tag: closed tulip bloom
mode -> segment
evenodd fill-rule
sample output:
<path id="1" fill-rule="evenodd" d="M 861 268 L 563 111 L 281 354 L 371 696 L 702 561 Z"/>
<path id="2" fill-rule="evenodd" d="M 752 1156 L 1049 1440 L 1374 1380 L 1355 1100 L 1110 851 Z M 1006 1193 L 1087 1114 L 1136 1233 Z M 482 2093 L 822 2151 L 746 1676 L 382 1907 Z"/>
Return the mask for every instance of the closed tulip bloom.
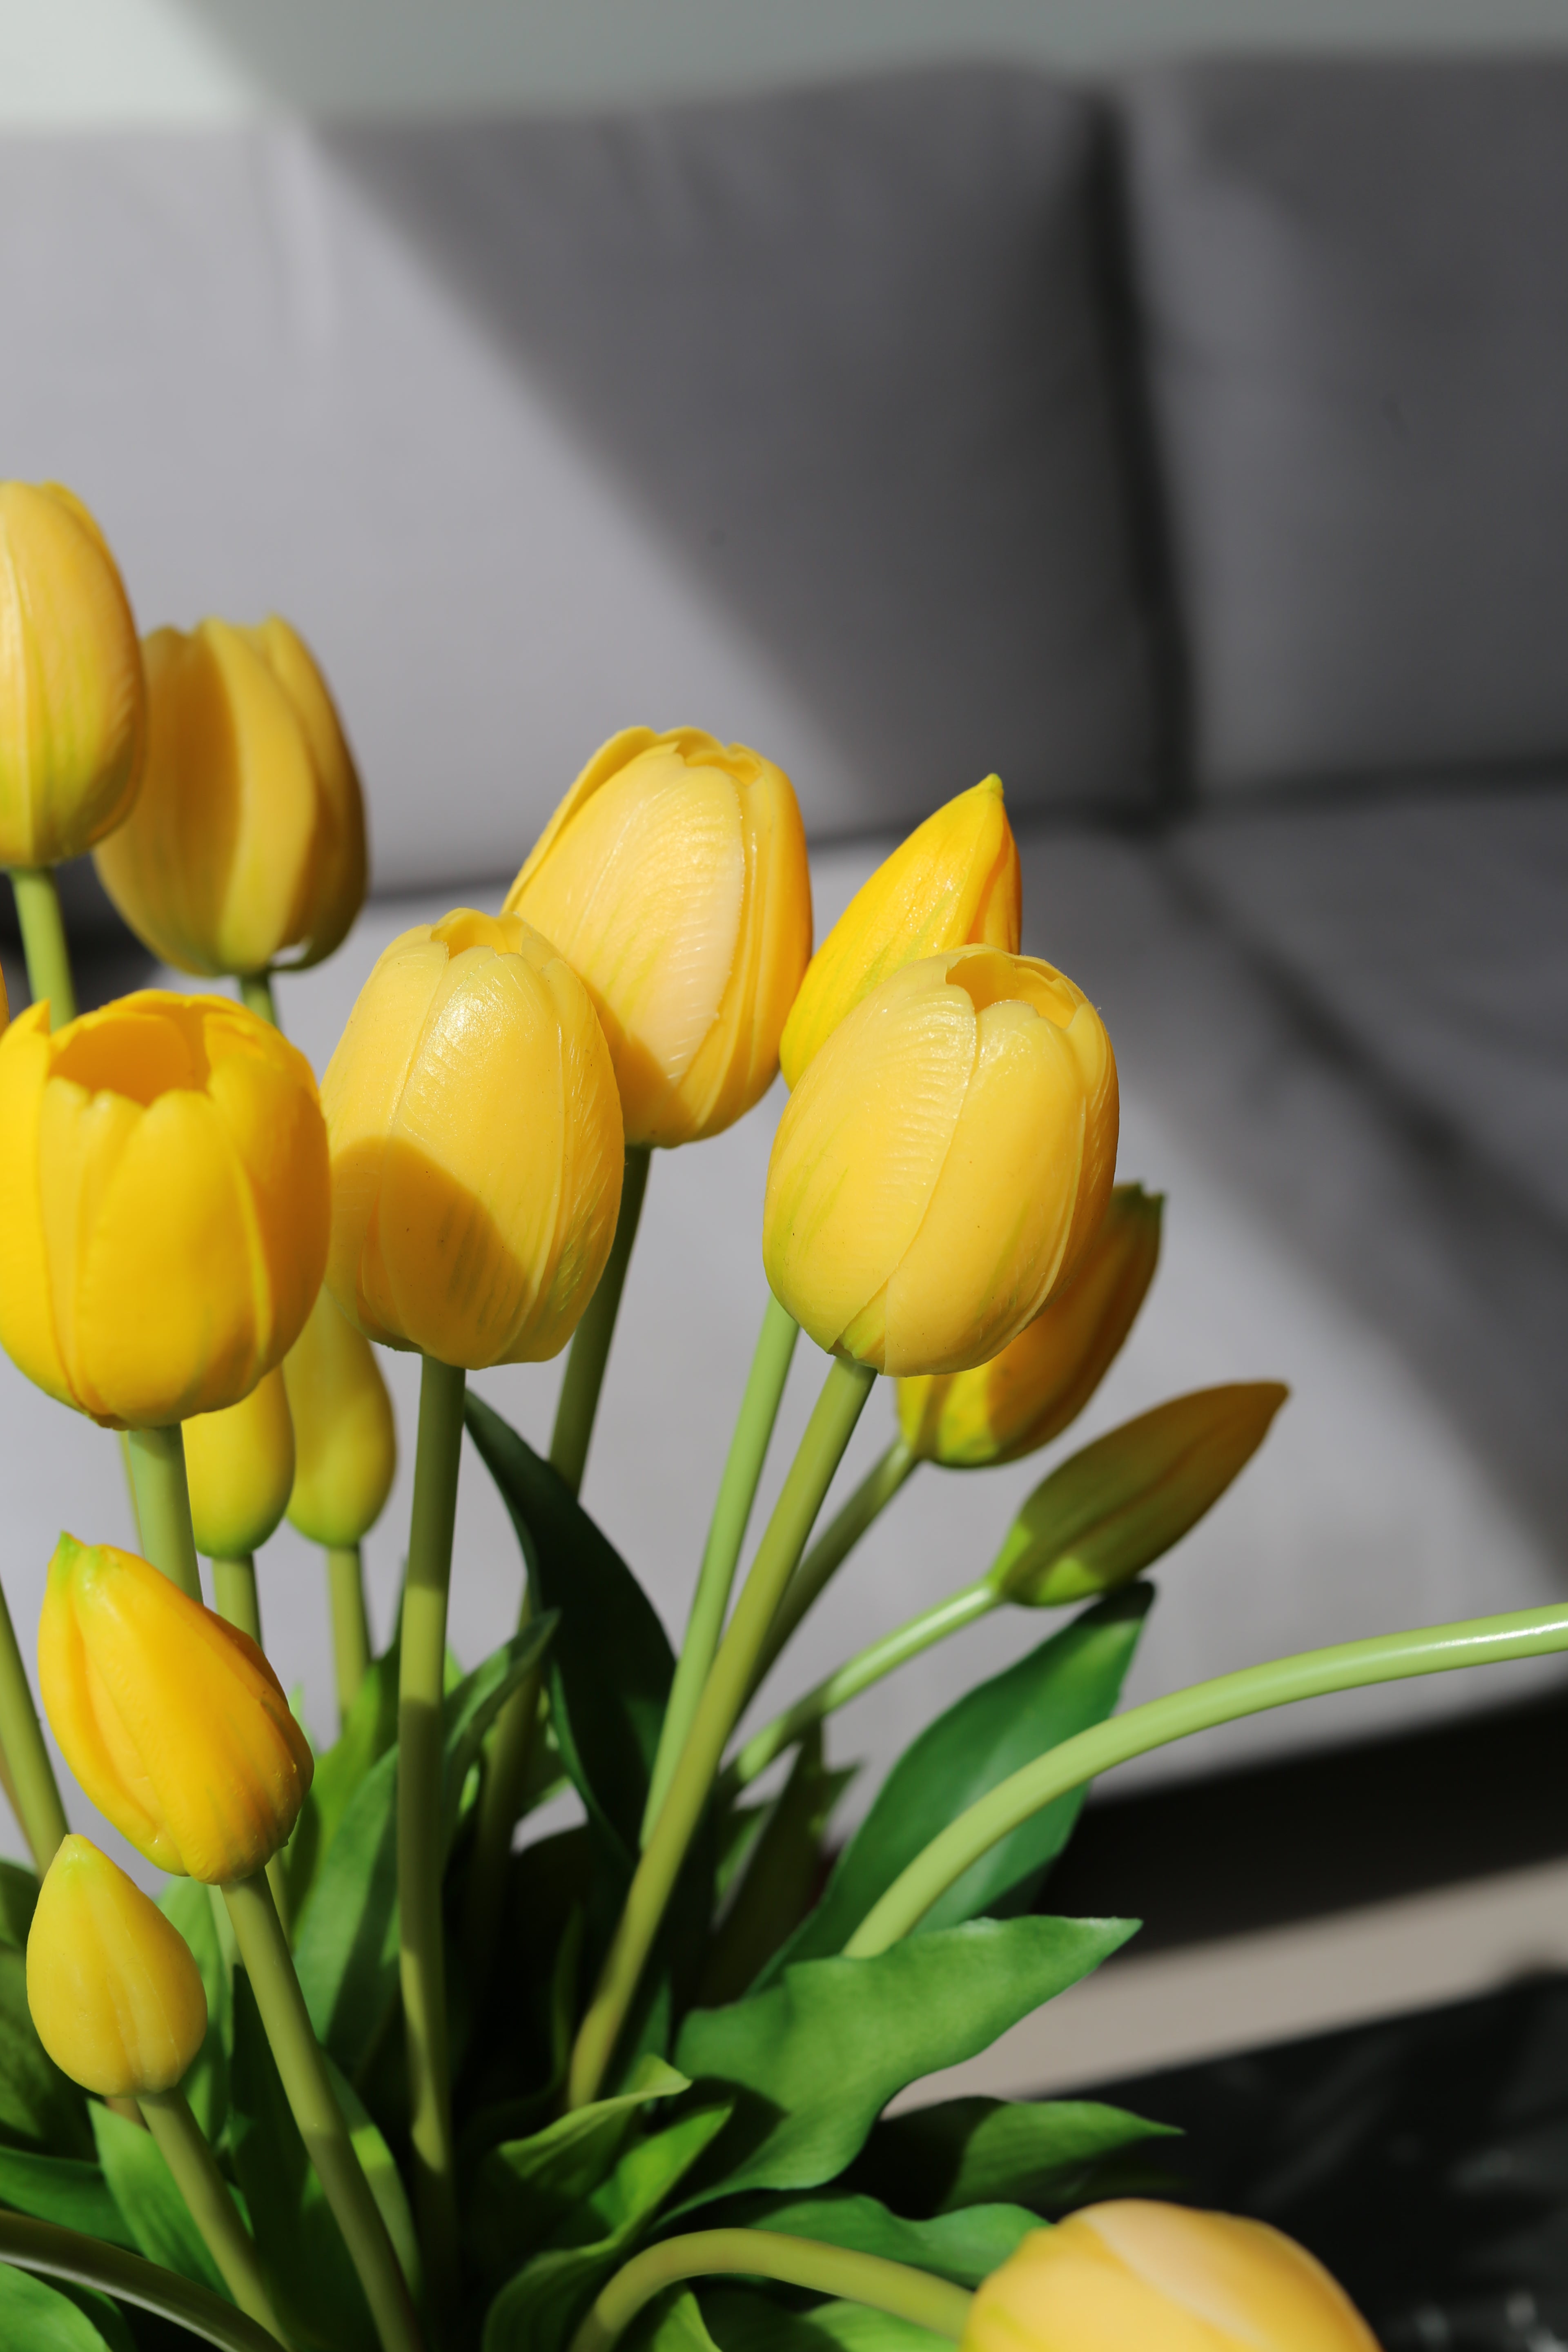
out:
<path id="1" fill-rule="evenodd" d="M 742 745 L 722 745 L 700 730 L 628 729 L 614 737 L 595 755 L 558 807 L 514 883 L 506 905 L 547 937 L 584 980 L 603 1024 L 614 1060 L 629 1146 L 677 1146 L 727 1128 L 763 1096 L 777 1070 L 779 1036 L 811 951 L 811 898 L 804 830 L 791 782 L 779 768 Z"/>
<path id="2" fill-rule="evenodd" d="M 625 1160 L 621 1114 L 608 1048 L 584 986 L 554 947 L 520 919 L 459 911 L 404 934 L 383 953 L 361 993 L 322 1082 L 331 1157 L 332 1228 L 327 1281 L 340 1307 L 367 1337 L 466 1369 L 553 1357 L 570 1338 L 603 1272 L 613 1239 Z"/>
<path id="3" fill-rule="evenodd" d="M 295 1472 L 287 1512 L 291 1524 L 310 1539 L 328 1548 L 347 1548 L 360 1542 L 380 1515 L 390 1492 L 396 1468 L 396 1437 L 391 1401 L 369 1341 L 347 1320 L 324 1285 L 308 1323 L 281 1367 L 294 1429 Z"/>
<path id="4" fill-rule="evenodd" d="M 143 1892 L 89 1840 L 72 1833 L 63 1840 L 42 1883 L 26 1946 L 26 1994 L 35 2026 L 47 2053 L 69 2078 L 100 2097 L 131 2097 L 174 2089 L 192 2063 L 205 2036 L 208 2013 L 202 1979 L 185 1941 Z"/>
<path id="5" fill-rule="evenodd" d="M 1152 1282 L 1160 1249 L 1162 1199 L 1131 1183 L 1113 1188 L 1103 1222 L 1070 1280 L 996 1359 L 965 1372 L 901 1381 L 897 1393 L 900 1436 L 913 1455 L 953 1468 L 981 1467 L 1018 1459 L 1046 1444 L 1078 1417 L 1121 1348 Z"/>
<path id="6" fill-rule="evenodd" d="M 72 494 L 56 484 L 36 485 L 0 482 L 0 865 L 14 867 L 51 866 L 81 854 L 124 820 L 136 796 L 146 733 L 146 700 L 142 656 L 130 605 L 115 562 L 92 516 Z"/>
<path id="7" fill-rule="evenodd" d="M 1102 1023 L 1079 990 L 1045 962 L 973 947 L 906 966 L 860 1002 L 816 1054 L 784 1110 L 773 1142 L 763 1214 L 763 1263 L 775 1297 L 820 1346 L 898 1376 L 962 1370 L 999 1354 L 1073 1271 L 1103 1217 L 1117 1153 L 1118 1102 L 1115 1061 Z"/>
<path id="8" fill-rule="evenodd" d="M 1120 2200 L 1081 2210 L 1053 2228 L 1026 2234 L 1014 2254 L 977 2291 L 962 2340 L 961 2352 L 1375 2352 L 1375 2339 L 1342 2290 L 1313 2256 L 1264 2222 L 1138 2200 Z"/>
<path id="9" fill-rule="evenodd" d="M 919 826 L 864 884 L 812 959 L 784 1027 L 779 1054 L 782 1072 L 792 1089 L 826 1037 L 871 989 L 907 963 L 970 944 L 990 945 L 1016 954 L 1021 939 L 1021 877 L 1016 844 L 1005 814 L 1002 782 L 994 773 L 942 806 Z"/>
<path id="10" fill-rule="evenodd" d="M 216 1412 L 195 1416 L 184 1423 L 183 1435 L 195 1549 L 219 1559 L 238 1559 L 254 1552 L 271 1536 L 285 1516 L 294 1479 L 296 1446 L 282 1370 L 274 1368 L 244 1400 Z"/>
<path id="11" fill-rule="evenodd" d="M 111 1546 L 86 1546 L 63 1534 L 50 1564 L 38 1634 L 38 1682 L 48 1719 L 67 1761 L 89 1798 L 144 1857 L 164 1870 L 215 1884 L 243 1880 L 258 1871 L 288 1842 L 314 1772 L 310 1748 L 265 1656 L 245 1633 L 193 1601 L 148 1562 Z"/>
<path id="12" fill-rule="evenodd" d="M 131 818 L 97 854 L 97 869 L 109 895 L 132 930 L 164 961 L 197 975 L 257 975 L 281 962 L 300 968 L 320 961 L 339 945 L 360 910 L 366 886 L 366 838 L 361 785 L 334 705 L 311 656 L 289 624 L 273 615 L 258 626 L 241 627 L 210 617 L 189 634 L 161 628 L 144 641 L 149 703 L 148 753 L 141 792 Z"/>
<path id="13" fill-rule="evenodd" d="M 0 1035 L 0 1343 L 38 1386 L 108 1426 L 156 1427 L 229 1405 L 247 1395 L 299 1336 L 319 1286 L 326 1255 L 330 1206 L 325 1130 L 309 1064 L 267 1024 L 231 1002 L 144 991 L 117 1001 L 49 1034 L 47 1005 L 28 1008 Z"/>

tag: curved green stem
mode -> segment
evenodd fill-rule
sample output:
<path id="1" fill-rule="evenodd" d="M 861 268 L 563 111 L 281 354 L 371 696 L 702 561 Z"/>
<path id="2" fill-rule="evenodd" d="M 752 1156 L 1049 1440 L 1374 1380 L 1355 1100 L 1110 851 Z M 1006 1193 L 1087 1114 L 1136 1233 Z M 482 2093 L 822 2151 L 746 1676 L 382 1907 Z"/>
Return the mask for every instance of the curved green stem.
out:
<path id="1" fill-rule="evenodd" d="M 401 1631 L 398 1723 L 397 1833 L 401 1981 L 404 2009 L 416 2197 L 434 2311 L 446 2310 L 457 2292 L 458 2230 L 446 1991 L 442 1889 L 444 1853 L 442 1823 L 443 1708 L 447 1604 L 463 1423 L 464 1371 L 424 1357 L 414 1489 Z"/>
<path id="2" fill-rule="evenodd" d="M 76 1001 L 65 929 L 53 868 L 11 868 L 11 877 L 33 1003 L 47 1002 L 50 1009 L 50 1029 L 56 1032 L 76 1017 Z"/>
<path id="3" fill-rule="evenodd" d="M 383 2352 L 423 2352 L 421 2336 L 395 2252 L 342 2116 L 265 1878 L 259 1875 L 222 1889 L 238 1947 L 292 2113 L 366 2294 Z"/>
<path id="4" fill-rule="evenodd" d="M 1568 1604 L 1376 1637 L 1298 1654 L 1189 1686 L 1072 1737 L 1004 1780 L 963 1812 L 920 1853 L 878 1901 L 845 1948 L 845 1957 L 874 1957 L 910 1931 L 945 1891 L 982 1855 L 1045 1805 L 1112 1767 L 1163 1744 L 1228 1721 L 1307 1698 L 1388 1681 L 1568 1650 Z"/>
<path id="5" fill-rule="evenodd" d="M 1005 1598 L 986 1578 L 946 1598 L 863 1650 L 754 1735 L 735 1756 L 720 1779 L 720 1791 L 727 1799 L 755 1780 L 780 1753 L 798 1741 L 812 1727 L 868 1687 L 939 1641 L 990 1612 Z"/>
<path id="6" fill-rule="evenodd" d="M 0 2262 L 40 2275 L 89 2287 L 168 2320 L 224 2352 L 275 2352 L 275 2339 L 260 2326 L 210 2291 L 135 2254 L 79 2231 L 0 2210 Z"/>
<path id="7" fill-rule="evenodd" d="M 761 1685 L 780 1654 L 840 1566 L 882 1511 L 892 1501 L 919 1464 L 919 1457 L 896 1437 L 804 1558 L 789 1586 L 760 1659 L 753 1681 L 753 1690 Z"/>
<path id="8" fill-rule="evenodd" d="M 178 1423 L 164 1428 L 133 1429 L 126 1433 L 143 1556 L 198 1604 L 202 1596 L 192 1525 L 182 1430 Z"/>
<path id="9" fill-rule="evenodd" d="M 247 1009 L 274 1027 L 279 1027 L 271 982 L 270 970 L 249 975 L 241 975 L 238 980 L 238 988 L 241 1000 Z"/>
<path id="10" fill-rule="evenodd" d="M 371 1661 L 371 1644 L 360 1544 L 327 1548 L 326 1557 L 336 1688 L 341 1725 L 345 1725 Z"/>
<path id="11" fill-rule="evenodd" d="M 737 1564 L 799 1333 L 799 1325 L 770 1294 L 715 1503 L 697 1585 L 660 1733 L 642 1825 L 641 1843 L 646 1846 L 662 1805 L 721 1638 Z"/>
<path id="12" fill-rule="evenodd" d="M 606 2352 L 651 2298 L 680 2281 L 708 2275 L 740 2275 L 763 2278 L 860 2304 L 906 2320 L 957 2342 L 962 2337 L 973 2301 L 972 2294 L 914 2267 L 815 2241 L 767 2231 L 740 2228 L 706 2231 L 665 2240 L 629 2261 L 600 2293 L 574 2338 L 569 2352 Z"/>
<path id="13" fill-rule="evenodd" d="M 0 1587 L 0 1736 L 14 1788 L 16 1815 L 41 1879 L 68 1827 L 4 1591 Z"/>
<path id="14" fill-rule="evenodd" d="M 724 1747 L 742 1711 L 763 1643 L 876 1378 L 874 1370 L 842 1359 L 834 1360 L 712 1666 L 654 1832 L 639 1862 L 594 1996 L 578 2032 L 570 2067 L 567 2105 L 575 2108 L 596 2097 L 689 1848 L 708 1801 Z"/>
<path id="15" fill-rule="evenodd" d="M 626 1150 L 621 1202 L 610 1255 L 599 1284 L 574 1334 L 557 1406 L 550 1450 L 550 1460 L 575 1495 L 580 1489 L 616 1321 L 646 1192 L 650 1159 L 649 1148 L 633 1146 Z"/>
<path id="16" fill-rule="evenodd" d="M 289 2341 L 278 2315 L 256 2246 L 242 2220 L 183 2091 L 177 2088 L 162 2093 L 140 2095 L 141 2110 L 207 2249 L 238 2307 L 282 2344 Z"/>

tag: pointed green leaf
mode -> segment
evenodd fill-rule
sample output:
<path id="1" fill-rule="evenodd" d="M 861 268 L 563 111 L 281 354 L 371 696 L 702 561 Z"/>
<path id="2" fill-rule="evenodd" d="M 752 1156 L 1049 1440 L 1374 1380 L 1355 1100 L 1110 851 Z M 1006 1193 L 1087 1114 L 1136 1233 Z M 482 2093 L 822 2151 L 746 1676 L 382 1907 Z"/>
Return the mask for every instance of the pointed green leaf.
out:
<path id="1" fill-rule="evenodd" d="M 944 2352 L 950 2339 L 909 2322 L 851 2302 L 826 2302 L 806 2311 L 794 2310 L 771 2296 L 728 2284 L 702 2289 L 701 2304 L 704 2318 L 721 2352 Z"/>
<path id="2" fill-rule="evenodd" d="M 677 2288 L 647 2306 L 626 2336 L 626 2352 L 720 2352 L 705 2325 L 696 2295 L 689 2288 Z"/>
<path id="3" fill-rule="evenodd" d="M 718 2006 L 740 1997 L 806 1914 L 821 1879 L 823 1837 L 834 1811 L 858 1768 L 828 1770 L 824 1760 L 820 1725 L 800 1745 L 785 1785 L 770 1812 L 724 1920 L 711 1938 L 700 1995 L 703 2006 Z"/>
<path id="4" fill-rule="evenodd" d="M 134 2250 L 136 2246 L 98 2163 L 0 2147 L 0 2202 L 19 2211 Z"/>
<path id="5" fill-rule="evenodd" d="M 181 2084 L 205 2136 L 216 2145 L 226 2123 L 229 2105 L 227 2051 L 232 2039 L 231 1974 L 224 1954 L 215 1907 L 216 1889 L 187 1877 L 170 1880 L 159 1898 L 159 1908 L 182 1935 L 197 1965 L 207 2000 L 207 2028 L 201 2049 Z"/>
<path id="6" fill-rule="evenodd" d="M 8 1861 L 0 1861 L 0 1946 L 24 1952 L 39 1889 L 39 1883 L 34 1873 Z"/>
<path id="7" fill-rule="evenodd" d="M 232 2301 L 170 2170 L 151 2133 L 95 2102 L 90 2111 L 103 2175 L 136 2247 L 146 2259 L 203 2287 L 226 2302 Z"/>
<path id="8" fill-rule="evenodd" d="M 647 2102 L 673 2097 L 690 2087 L 688 2078 L 652 2055 L 640 2061 L 628 2091 L 618 2096 L 598 2101 L 561 2116 L 530 2137 L 500 2144 L 484 2158 L 476 2173 L 468 2212 L 468 2235 L 477 2261 L 488 2271 L 499 2271 L 532 2245 L 542 2244 L 574 2207 L 587 2198 L 610 2171 L 638 2112 Z"/>
<path id="9" fill-rule="evenodd" d="M 1115 2107 L 1089 2101 L 1013 2102 L 967 2097 L 936 2104 L 878 2123 L 855 2168 L 855 2183 L 906 2212 L 933 2214 L 1000 2199 L 1031 2206 L 1058 2202 L 1072 2183 L 1102 2158 L 1150 2137 L 1173 2136 L 1173 2127 L 1146 2120 Z"/>
<path id="10" fill-rule="evenodd" d="M 396 1734 L 399 1647 L 395 1640 L 388 1651 L 370 1664 L 340 1738 L 317 1761 L 312 1781 L 287 1853 L 289 1890 L 295 1923 L 300 1924 L 319 1874 L 351 1799 L 371 1769 L 393 1746 Z"/>
<path id="11" fill-rule="evenodd" d="M 107 2298 L 79 2288 L 72 2293 L 17 2269 L 0 2266 L 0 2340 L 9 2352 L 133 2352 L 132 2339 L 123 2320 Z"/>
<path id="12" fill-rule="evenodd" d="M 871 2197 L 853 2194 L 749 2201 L 731 2217 L 736 2224 L 814 2239 L 919 2268 L 961 2285 L 974 2287 L 1010 2257 L 1025 2235 L 1042 2225 L 1037 2213 L 1016 2203 L 984 2203 L 919 2221 L 907 2220 Z"/>
<path id="13" fill-rule="evenodd" d="M 85 2096 L 47 2057 L 35 2029 L 26 2000 L 25 1953 L 0 1947 L 0 2143 L 31 2147 L 54 2154 L 90 2158 L 93 2147 Z"/>

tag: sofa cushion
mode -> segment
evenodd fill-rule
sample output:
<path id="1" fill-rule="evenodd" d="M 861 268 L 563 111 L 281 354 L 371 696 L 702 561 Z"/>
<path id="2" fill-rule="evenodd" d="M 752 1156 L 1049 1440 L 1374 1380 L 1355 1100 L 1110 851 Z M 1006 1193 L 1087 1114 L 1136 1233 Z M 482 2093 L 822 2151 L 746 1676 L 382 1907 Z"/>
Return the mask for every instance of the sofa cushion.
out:
<path id="1" fill-rule="evenodd" d="M 1134 239 L 1191 683 L 1195 782 L 1209 792 L 1340 775 L 1473 770 L 1568 757 L 1568 63 L 1517 59 L 1187 65 L 1136 76 L 1122 90 Z"/>

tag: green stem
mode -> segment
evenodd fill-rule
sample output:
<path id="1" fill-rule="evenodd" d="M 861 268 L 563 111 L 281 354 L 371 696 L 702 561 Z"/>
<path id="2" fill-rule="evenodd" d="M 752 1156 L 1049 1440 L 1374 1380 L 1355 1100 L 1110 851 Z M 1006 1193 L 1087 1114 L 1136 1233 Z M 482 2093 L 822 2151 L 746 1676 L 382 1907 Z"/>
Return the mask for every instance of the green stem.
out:
<path id="1" fill-rule="evenodd" d="M 903 1486 L 920 1461 L 900 1439 L 894 1439 L 803 1559 L 789 1586 L 758 1664 L 752 1689 L 760 1685 L 789 1640 L 853 1548 Z"/>
<path id="2" fill-rule="evenodd" d="M 569 2352 L 606 2352 L 651 2298 L 683 2280 L 714 2274 L 758 2277 L 865 2305 L 958 2342 L 962 2338 L 973 2298 L 969 2292 L 909 2265 L 815 2241 L 762 2230 L 737 2228 L 700 2231 L 663 2241 L 628 2262 L 601 2292 L 573 2339 Z"/>
<path id="3" fill-rule="evenodd" d="M 254 1555 L 211 1559 L 216 1612 L 247 1635 L 259 1648 L 263 1646 Z M 290 1911 L 285 1858 L 280 1852 L 266 1864 L 267 1875 L 286 1937 L 289 1931 Z"/>
<path id="4" fill-rule="evenodd" d="M 371 1645 L 360 1544 L 327 1548 L 326 1558 L 337 1696 L 341 1724 L 345 1726 L 370 1664 Z"/>
<path id="5" fill-rule="evenodd" d="M 457 2293 L 458 2232 L 446 1994 L 442 1884 L 445 1861 L 442 1832 L 443 1706 L 448 1591 L 463 1425 L 464 1370 L 423 1358 L 415 1482 L 401 1628 L 398 1722 L 397 1843 L 401 1968 L 416 2199 L 431 2287 L 430 2309 L 438 2313 L 449 2308 Z"/>
<path id="6" fill-rule="evenodd" d="M 239 976 L 238 986 L 241 1000 L 247 1009 L 274 1027 L 279 1026 L 277 1014 L 269 970 L 258 973 Z"/>
<path id="7" fill-rule="evenodd" d="M 11 868 L 11 877 L 33 1003 L 48 1002 L 51 1030 L 57 1031 L 76 1018 L 76 1002 L 66 935 L 53 868 Z"/>
<path id="8" fill-rule="evenodd" d="M 16 1811 L 41 1879 L 68 1828 L 4 1591 L 0 1588 L 0 1735 L 16 1792 Z"/>
<path id="9" fill-rule="evenodd" d="M 648 1147 L 626 1148 L 620 1207 L 610 1255 L 599 1284 L 574 1334 L 558 1402 L 550 1450 L 550 1461 L 575 1494 L 580 1491 L 599 1397 L 624 1285 L 645 1197 L 650 1158 Z"/>
<path id="10" fill-rule="evenodd" d="M 476 2002 L 481 2000 L 489 1984 L 502 1915 L 512 1829 L 521 1803 L 529 1754 L 543 1679 L 543 1661 L 521 1683 L 510 1704 L 512 1722 L 521 1727 L 521 1737 L 509 1742 L 500 1769 L 496 1766 L 501 1745 L 498 1729 L 481 1780 L 473 1843 L 464 1887 L 463 1947 L 468 1958 L 470 1989 Z M 521 1631 L 533 1617 L 531 1587 L 526 1581 L 519 1623 Z M 504 1709 L 500 1722 L 504 1727 L 509 1718 Z"/>
<path id="11" fill-rule="evenodd" d="M 729 1799 L 757 1778 L 780 1753 L 795 1743 L 821 1721 L 883 1677 L 941 1640 L 990 1612 L 1005 1596 L 986 1578 L 944 1599 L 860 1652 L 753 1736 L 726 1768 L 719 1784 L 721 1796 Z"/>
<path id="12" fill-rule="evenodd" d="M 383 2352 L 423 2352 L 420 2333 L 396 2254 L 342 2116 L 265 1878 L 258 1875 L 223 1888 L 237 1940 L 289 2103 L 368 2300 Z"/>
<path id="13" fill-rule="evenodd" d="M 575 2109 L 596 2096 L 689 1845 L 706 1807 L 723 1749 L 744 1704 L 757 1656 L 876 1378 L 872 1370 L 840 1358 L 833 1362 L 713 1664 L 656 1827 L 638 1864 L 595 1993 L 577 2036 L 569 2074 L 568 2105 Z"/>
<path id="14" fill-rule="evenodd" d="M 0 2210 L 0 2262 L 44 2276 L 91 2288 L 168 2320 L 224 2352 L 275 2352 L 274 2338 L 216 2294 L 135 2254 L 79 2231 Z"/>
<path id="15" fill-rule="evenodd" d="M 910 1931 L 946 1891 L 976 1860 L 1040 1809 L 1109 1769 L 1174 1739 L 1279 1706 L 1352 1688 L 1479 1664 L 1496 1664 L 1568 1649 L 1568 1603 L 1553 1607 L 1399 1633 L 1293 1655 L 1187 1687 L 1074 1736 L 1004 1780 L 959 1816 L 921 1852 L 878 1901 L 845 1948 L 845 1957 L 874 1957 Z"/>
<path id="16" fill-rule="evenodd" d="M 202 1594 L 192 1525 L 182 1430 L 178 1423 L 163 1428 L 132 1429 L 126 1433 L 143 1556 L 191 1599 L 201 1603 Z"/>
<path id="17" fill-rule="evenodd" d="M 130 1433 L 121 1429 L 118 1434 L 136 1543 L 138 1552 L 142 1548 L 142 1536 L 132 1461 L 130 1449 Z"/>
<path id="18" fill-rule="evenodd" d="M 283 2344 L 289 2341 L 279 2318 L 255 2243 L 242 2220 L 183 2091 L 177 2087 L 163 2093 L 140 2095 L 142 2113 L 210 2254 L 238 2308 Z"/>
<path id="19" fill-rule="evenodd" d="M 770 1295 L 717 1496 L 689 1620 L 660 1732 L 642 1825 L 641 1843 L 646 1846 L 660 1811 L 720 1641 L 738 1561 L 800 1328 L 784 1307 Z"/>

